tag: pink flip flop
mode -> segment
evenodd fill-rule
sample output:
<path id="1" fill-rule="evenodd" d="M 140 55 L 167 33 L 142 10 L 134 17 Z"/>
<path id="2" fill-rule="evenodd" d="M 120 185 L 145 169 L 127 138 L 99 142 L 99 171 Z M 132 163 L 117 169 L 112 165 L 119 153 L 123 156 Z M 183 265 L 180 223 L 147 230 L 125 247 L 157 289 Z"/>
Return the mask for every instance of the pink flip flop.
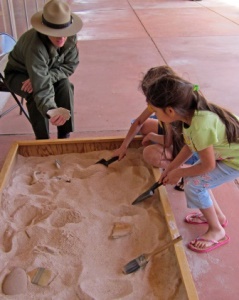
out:
<path id="1" fill-rule="evenodd" d="M 211 251 L 219 247 L 228 243 L 230 239 L 229 236 L 225 235 L 224 238 L 220 239 L 219 241 L 207 239 L 199 237 L 197 238 L 193 241 L 188 244 L 188 248 L 193 251 L 199 253 L 206 253 Z M 197 248 L 194 244 L 198 241 L 203 241 L 212 243 L 212 245 L 208 247 L 204 248 Z"/>
<path id="2" fill-rule="evenodd" d="M 199 225 L 202 224 L 208 224 L 206 220 L 205 221 L 204 217 L 202 213 L 201 213 L 194 212 L 190 214 L 185 217 L 185 222 L 187 222 L 189 224 Z M 226 227 L 228 224 L 228 220 L 226 219 L 222 225 L 221 223 L 222 227 Z M 196 219 L 199 221 L 194 221 Z"/>

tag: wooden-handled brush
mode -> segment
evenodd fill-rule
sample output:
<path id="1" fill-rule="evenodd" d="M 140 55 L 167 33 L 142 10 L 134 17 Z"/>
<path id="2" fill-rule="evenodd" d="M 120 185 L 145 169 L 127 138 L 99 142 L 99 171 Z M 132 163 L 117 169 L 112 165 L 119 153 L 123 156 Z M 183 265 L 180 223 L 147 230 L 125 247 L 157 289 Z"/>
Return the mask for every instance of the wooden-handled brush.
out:
<path id="1" fill-rule="evenodd" d="M 125 265 L 123 269 L 123 273 L 128 274 L 135 272 L 139 269 L 144 267 L 149 261 L 151 257 L 165 250 L 169 247 L 173 245 L 182 240 L 182 238 L 183 237 L 179 236 L 178 237 L 169 242 L 162 246 L 158 248 L 152 252 L 148 254 L 142 254 Z"/>

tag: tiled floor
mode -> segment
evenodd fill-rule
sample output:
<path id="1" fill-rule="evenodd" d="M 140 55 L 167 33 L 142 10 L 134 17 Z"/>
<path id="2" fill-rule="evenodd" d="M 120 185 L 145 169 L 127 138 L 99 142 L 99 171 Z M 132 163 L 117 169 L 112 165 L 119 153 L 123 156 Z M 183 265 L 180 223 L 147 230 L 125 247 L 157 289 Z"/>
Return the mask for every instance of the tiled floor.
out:
<path id="1" fill-rule="evenodd" d="M 239 51 L 239 0 L 204 0 L 199 2 L 184 0 L 71 0 L 72 9 L 83 18 L 84 26 L 79 35 L 80 66 L 72 77 L 72 81 L 75 85 L 75 110 L 76 128 L 73 137 L 94 136 L 124 135 L 129 127 L 131 119 L 135 118 L 145 107 L 145 99 L 138 89 L 138 85 L 143 73 L 153 66 L 164 64 L 170 65 L 180 74 L 199 85 L 206 97 L 217 104 L 226 106 L 239 116 L 238 93 Z M 228 245 L 207 254 L 197 254 L 185 249 L 200 300 L 215 299 L 238 299 L 238 293 L 239 258 L 238 254 L 239 240 L 237 229 L 239 225 L 238 213 L 239 209 L 239 188 L 233 183 L 224 185 L 213 191 L 216 198 L 225 212 L 229 221 L 227 232 L 231 239 Z M 19 111 L 16 109 L 0 120 L 0 135 L 1 142 L 0 161 L 1 167 L 11 143 L 15 140 L 26 139 L 34 139 L 30 125 L 24 116 L 19 116 Z M 172 187 L 167 187 L 168 195 L 174 211 L 179 230 L 183 237 L 185 245 L 193 238 L 206 230 L 205 225 L 198 226 L 188 225 L 183 221 L 184 216 L 189 211 L 186 207 L 184 193 L 175 191 Z M 52 137 L 55 137 L 55 131 L 52 127 Z M 9 101 L 8 105 L 14 103 Z"/>

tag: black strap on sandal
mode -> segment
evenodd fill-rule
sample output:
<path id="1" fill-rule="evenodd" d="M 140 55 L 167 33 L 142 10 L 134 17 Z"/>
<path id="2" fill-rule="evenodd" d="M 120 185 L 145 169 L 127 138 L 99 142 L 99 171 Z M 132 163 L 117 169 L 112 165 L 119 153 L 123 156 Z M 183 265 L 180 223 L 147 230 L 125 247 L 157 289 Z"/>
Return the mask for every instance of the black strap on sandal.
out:
<path id="1" fill-rule="evenodd" d="M 174 189 L 180 191 L 182 191 L 183 193 L 184 189 L 184 180 L 182 176 L 181 180 L 176 184 L 178 185 L 175 185 Z"/>

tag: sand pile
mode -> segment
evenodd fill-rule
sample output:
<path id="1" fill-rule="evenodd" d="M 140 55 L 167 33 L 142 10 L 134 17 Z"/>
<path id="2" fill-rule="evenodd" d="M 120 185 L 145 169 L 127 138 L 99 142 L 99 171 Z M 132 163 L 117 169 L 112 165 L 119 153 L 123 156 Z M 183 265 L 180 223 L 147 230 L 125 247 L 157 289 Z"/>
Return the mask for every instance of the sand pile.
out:
<path id="1" fill-rule="evenodd" d="M 154 257 L 145 268 L 131 274 L 123 274 L 122 269 L 124 265 L 141 254 L 151 251 L 170 240 L 162 209 L 157 194 L 141 204 L 132 206 L 132 201 L 154 183 L 152 171 L 143 161 L 141 152 L 136 150 L 129 150 L 127 156 L 120 162 L 115 162 L 108 167 L 94 163 L 102 158 L 111 158 L 111 152 L 106 150 L 80 154 L 68 154 L 44 157 L 23 157 L 19 156 L 8 187 L 5 188 L 1 201 L 0 222 L 0 236 L 1 240 L 0 257 L 0 282 L 3 283 L 7 275 L 16 268 L 20 268 L 26 273 L 45 270 L 49 270 L 44 287 L 37 284 L 37 278 L 33 284 L 29 276 L 26 289 L 20 294 L 12 296 L 1 294 L 0 299 L 20 299 L 95 300 L 109 300 L 120 299 L 131 300 L 186 299 L 185 292 L 181 279 L 174 252 L 170 249 Z"/>

